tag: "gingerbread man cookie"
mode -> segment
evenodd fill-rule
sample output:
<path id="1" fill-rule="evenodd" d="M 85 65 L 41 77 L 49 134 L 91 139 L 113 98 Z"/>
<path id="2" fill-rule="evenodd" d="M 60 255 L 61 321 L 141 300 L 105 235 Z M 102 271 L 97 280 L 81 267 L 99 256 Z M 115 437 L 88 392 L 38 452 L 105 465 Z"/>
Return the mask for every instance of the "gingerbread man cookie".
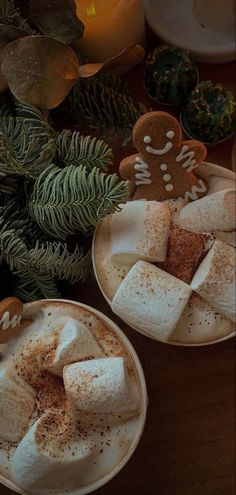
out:
<path id="1" fill-rule="evenodd" d="M 9 340 L 17 336 L 19 332 L 20 332 L 33 321 L 29 319 L 22 320 L 23 307 L 23 303 L 17 298 L 13 297 L 10 297 L 5 299 L 0 302 L 0 344 L 6 343 Z"/>
<path id="2" fill-rule="evenodd" d="M 207 190 L 207 183 L 195 175 L 193 171 L 206 157 L 206 149 L 204 145 L 198 141 L 189 140 L 182 142 L 182 133 L 181 128 L 177 120 L 171 115 L 165 112 L 157 111 L 144 114 L 136 123 L 133 129 L 133 140 L 134 146 L 138 150 L 138 154 L 132 155 L 124 159 L 120 164 L 120 174 L 122 178 L 135 183 L 136 188 L 132 199 L 139 199 L 156 200 L 160 201 L 171 198 L 183 197 L 186 201 L 195 200 L 203 196 Z"/>

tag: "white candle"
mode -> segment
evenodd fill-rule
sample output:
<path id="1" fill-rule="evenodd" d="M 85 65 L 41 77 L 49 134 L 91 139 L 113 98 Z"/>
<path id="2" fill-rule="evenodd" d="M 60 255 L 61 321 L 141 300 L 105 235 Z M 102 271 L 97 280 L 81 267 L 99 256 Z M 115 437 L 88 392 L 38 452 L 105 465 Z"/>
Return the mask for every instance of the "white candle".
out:
<path id="1" fill-rule="evenodd" d="M 78 49 L 85 58 L 92 62 L 103 62 L 107 59 L 115 55 L 132 43 L 138 43 L 144 45 L 145 41 L 145 25 L 143 5 L 141 0 L 75 0 L 77 8 L 77 15 L 83 22 L 85 26 L 85 30 L 83 39 L 78 41 Z"/>

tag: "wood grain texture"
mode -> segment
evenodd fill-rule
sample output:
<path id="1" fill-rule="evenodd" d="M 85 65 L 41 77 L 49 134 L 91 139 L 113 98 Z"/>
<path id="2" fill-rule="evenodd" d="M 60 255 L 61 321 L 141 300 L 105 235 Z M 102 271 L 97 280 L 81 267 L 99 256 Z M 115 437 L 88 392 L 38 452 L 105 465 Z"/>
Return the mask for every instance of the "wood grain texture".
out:
<path id="1" fill-rule="evenodd" d="M 236 358 L 235 339 L 208 347 L 188 348 L 175 347 L 159 343 L 145 337 L 131 329 L 113 314 L 94 282 L 81 286 L 68 287 L 63 295 L 68 298 L 88 304 L 103 312 L 117 323 L 131 341 L 139 356 L 146 376 L 149 398 L 149 406 L 146 426 L 140 443 L 132 458 L 120 474 L 104 487 L 93 493 L 97 495 L 190 495 L 235 495 L 236 440 L 235 429 L 235 382 Z M 235 94 L 235 63 L 228 63 L 220 65 L 209 65 L 199 64 L 200 78 L 225 83 Z M 166 109 L 158 105 L 153 105 L 144 94 L 142 83 L 143 65 L 126 76 L 135 97 L 140 98 L 152 109 Z M 217 147 L 209 150 L 207 160 L 230 168 L 233 138 Z M 132 148 L 117 150 L 115 163 L 132 152 Z M 13 495 L 12 491 L 0 486 L 0 495 Z M 149 42 L 150 47 L 158 44 L 151 34 Z"/>

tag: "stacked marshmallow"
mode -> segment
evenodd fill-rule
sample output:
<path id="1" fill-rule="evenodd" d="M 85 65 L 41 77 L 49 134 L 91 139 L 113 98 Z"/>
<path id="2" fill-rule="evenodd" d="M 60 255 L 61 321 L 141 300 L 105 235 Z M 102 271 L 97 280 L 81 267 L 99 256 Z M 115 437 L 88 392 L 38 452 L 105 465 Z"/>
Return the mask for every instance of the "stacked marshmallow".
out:
<path id="1" fill-rule="evenodd" d="M 123 211 L 112 215 L 111 228 L 111 259 L 118 259 L 122 261 L 132 261 L 130 270 L 119 286 L 112 300 L 112 310 L 131 326 L 160 340 L 164 341 L 173 340 L 176 336 L 181 342 L 181 332 L 179 328 L 183 327 L 183 337 L 185 333 L 187 316 L 189 328 L 199 316 L 199 308 L 204 308 L 204 312 L 210 315 L 210 328 L 211 336 L 218 332 L 219 324 L 229 329 L 233 326 L 228 320 L 235 321 L 235 250 L 229 236 L 235 227 L 235 189 L 229 189 L 218 191 L 186 205 L 176 202 L 176 206 L 167 202 L 160 203 L 155 201 L 134 201 L 123 206 Z M 214 233 L 209 252 L 205 256 L 189 285 L 154 265 L 165 260 L 167 251 L 167 246 L 171 223 L 191 232 L 202 233 Z M 193 291 L 198 295 L 193 304 Z M 218 311 L 221 315 L 220 324 L 218 320 Z"/>
<path id="2" fill-rule="evenodd" d="M 119 423 L 131 419 L 138 414 L 139 402 L 139 394 L 137 384 L 126 364 L 127 357 L 106 357 L 107 348 L 103 349 L 101 340 L 89 328 L 101 325 L 100 320 L 85 311 L 80 321 L 72 317 L 54 318 L 53 306 L 46 310 L 42 309 L 43 314 L 27 330 L 29 334 L 0 364 L 0 440 L 8 443 L 13 441 L 13 452 L 10 458 L 10 478 L 17 486 L 30 493 L 41 494 L 75 489 L 92 482 L 97 477 L 95 465 L 99 466 L 98 458 L 100 452 L 96 446 L 96 436 L 101 437 L 101 429 L 108 425 L 110 429 L 120 427 Z M 54 380 L 52 389 L 54 397 L 48 392 L 48 402 L 44 400 L 40 410 L 40 401 L 50 380 Z M 117 463 L 113 454 L 109 464 Z M 117 341 L 112 332 L 109 339 Z M 105 468 L 103 460 L 101 462 L 102 473 Z M 103 335 L 109 331 L 103 326 Z M 111 353 L 116 356 L 116 348 Z M 98 433 L 94 429 L 96 421 Z M 41 394 L 37 394 L 42 386 Z M 87 319 L 86 324 L 82 321 Z"/>

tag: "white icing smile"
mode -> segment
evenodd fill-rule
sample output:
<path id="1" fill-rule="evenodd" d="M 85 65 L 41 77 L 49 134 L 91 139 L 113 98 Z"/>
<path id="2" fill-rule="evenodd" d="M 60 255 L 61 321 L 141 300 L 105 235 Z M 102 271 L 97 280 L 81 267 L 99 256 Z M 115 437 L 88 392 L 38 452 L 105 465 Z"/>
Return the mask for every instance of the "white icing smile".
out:
<path id="1" fill-rule="evenodd" d="M 146 151 L 151 154 L 156 155 L 163 155 L 165 154 L 172 149 L 173 145 L 174 144 L 170 141 L 168 141 L 163 148 L 159 149 L 155 148 L 151 146 L 146 146 Z M 151 136 L 144 136 L 144 140 L 143 138 L 144 143 L 149 144 L 150 144 L 152 140 Z M 167 138 L 172 139 L 173 139 L 174 135 L 174 132 L 172 131 L 168 131 L 166 134 Z"/>
<path id="2" fill-rule="evenodd" d="M 163 155 L 172 149 L 173 145 L 171 142 L 167 142 L 165 146 L 161 149 L 157 149 L 150 146 L 146 146 L 146 151 L 149 153 L 156 155 Z"/>

